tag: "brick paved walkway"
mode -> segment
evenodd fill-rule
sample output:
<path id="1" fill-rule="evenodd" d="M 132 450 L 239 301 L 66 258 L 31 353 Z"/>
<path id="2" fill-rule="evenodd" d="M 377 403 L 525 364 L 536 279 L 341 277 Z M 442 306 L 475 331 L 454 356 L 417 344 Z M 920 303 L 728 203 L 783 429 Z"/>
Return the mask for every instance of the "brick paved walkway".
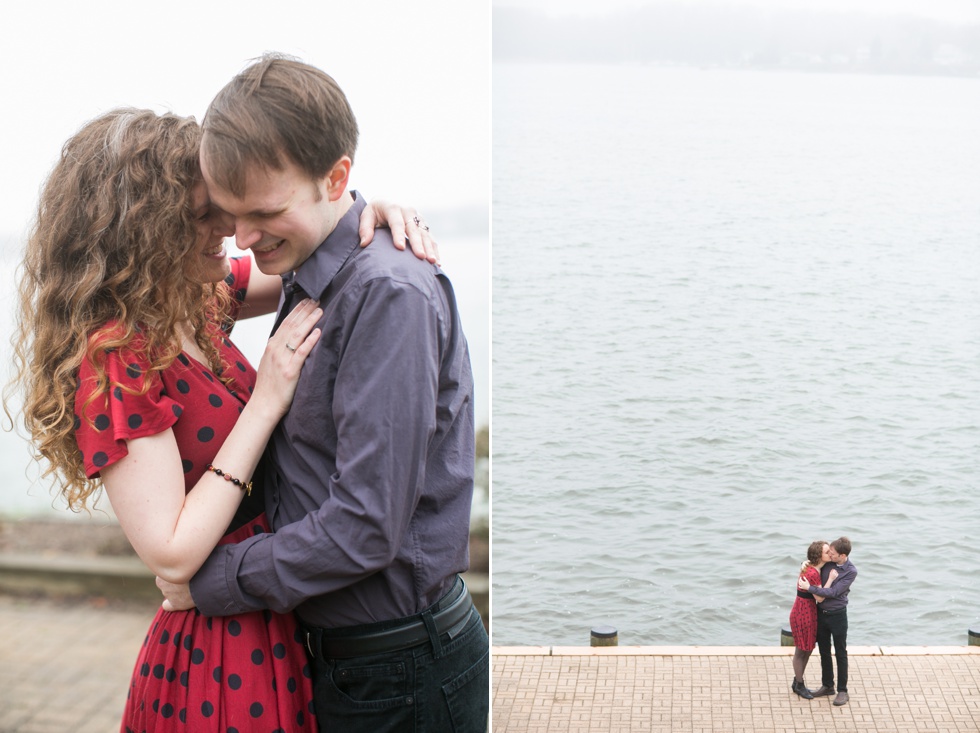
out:
<path id="1" fill-rule="evenodd" d="M 790 692 L 792 648 L 714 648 L 618 647 L 613 649 L 569 648 L 498 648 L 493 649 L 493 733 L 596 732 L 745 733 L 846 731 L 850 733 L 977 733 L 980 729 L 980 647 L 921 648 L 866 647 L 849 650 L 849 705 L 833 708 L 830 697 L 806 701 Z M 819 657 L 814 652 L 806 680 L 811 687 L 819 687 Z"/>
<path id="2" fill-rule="evenodd" d="M 157 604 L 129 604 L 123 608 L 101 607 L 82 600 L 72 604 L 0 596 L 0 733 L 117 733 L 131 672 Z"/>

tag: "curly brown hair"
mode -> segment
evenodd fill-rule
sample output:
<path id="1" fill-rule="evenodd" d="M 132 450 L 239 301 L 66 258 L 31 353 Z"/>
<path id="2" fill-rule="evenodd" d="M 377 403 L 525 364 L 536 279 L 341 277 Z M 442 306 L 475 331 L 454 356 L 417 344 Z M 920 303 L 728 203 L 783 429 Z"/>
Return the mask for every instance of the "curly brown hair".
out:
<path id="1" fill-rule="evenodd" d="M 824 546 L 828 544 L 826 541 L 818 540 L 813 542 L 808 546 L 807 555 L 807 559 L 802 563 L 801 572 L 805 571 L 809 567 L 814 567 L 820 563 L 822 559 L 823 551 Z"/>
<path id="2" fill-rule="evenodd" d="M 144 375 L 143 392 L 150 388 L 150 374 L 168 368 L 181 351 L 181 327 L 189 325 L 212 370 L 220 374 L 224 366 L 211 338 L 215 323 L 225 324 L 231 299 L 227 284 L 199 284 L 188 277 L 189 264 L 198 253 L 191 192 L 200 175 L 199 163 L 200 127 L 193 118 L 122 107 L 90 121 L 64 145 L 59 159 L 45 183 L 20 268 L 18 324 L 11 340 L 14 348 L 14 376 L 4 393 L 4 407 L 17 391 L 23 396 L 23 425 L 33 441 L 33 458 L 48 460 L 41 477 L 60 478 L 59 492 L 73 511 L 84 509 L 90 496 L 100 487 L 99 479 L 88 479 L 74 435 L 77 373 L 84 358 L 93 361 L 99 385 L 91 400 L 113 389 L 103 367 L 107 350 L 128 346 L 138 334 L 151 368 Z"/>

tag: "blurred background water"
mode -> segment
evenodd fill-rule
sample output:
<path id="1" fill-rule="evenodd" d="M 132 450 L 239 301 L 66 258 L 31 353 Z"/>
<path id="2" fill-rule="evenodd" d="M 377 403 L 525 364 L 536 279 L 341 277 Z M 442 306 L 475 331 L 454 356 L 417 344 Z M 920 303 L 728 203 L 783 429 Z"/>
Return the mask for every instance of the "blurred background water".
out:
<path id="1" fill-rule="evenodd" d="M 980 79 L 783 73 L 626 66 L 495 63 L 493 77 L 493 550 L 493 644 L 587 644 L 591 625 L 614 624 L 622 644 L 776 644 L 794 599 L 796 572 L 810 540 L 849 535 L 859 575 L 850 595 L 851 644 L 966 644 L 966 629 L 980 619 L 978 454 L 980 436 Z"/>

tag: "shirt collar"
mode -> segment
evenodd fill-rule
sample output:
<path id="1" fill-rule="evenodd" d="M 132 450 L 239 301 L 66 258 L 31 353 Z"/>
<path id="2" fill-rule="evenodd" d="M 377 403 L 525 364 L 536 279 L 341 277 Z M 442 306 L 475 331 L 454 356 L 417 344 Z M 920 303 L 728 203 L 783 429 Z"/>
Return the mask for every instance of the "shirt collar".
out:
<path id="1" fill-rule="evenodd" d="M 361 213 L 366 206 L 366 200 L 354 190 L 349 192 L 355 201 L 337 223 L 333 230 L 311 255 L 296 271 L 294 278 L 290 272 L 283 276 L 284 286 L 294 281 L 310 298 L 319 298 L 344 264 L 359 247 L 359 223 Z"/>

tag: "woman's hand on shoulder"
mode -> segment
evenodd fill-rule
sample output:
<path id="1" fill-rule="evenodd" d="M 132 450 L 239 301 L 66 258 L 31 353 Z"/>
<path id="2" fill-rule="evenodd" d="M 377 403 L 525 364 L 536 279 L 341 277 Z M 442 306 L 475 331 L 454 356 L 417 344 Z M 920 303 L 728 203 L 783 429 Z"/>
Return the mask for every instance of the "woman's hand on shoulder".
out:
<path id="1" fill-rule="evenodd" d="M 374 229 L 386 226 L 390 229 L 394 246 L 400 250 L 404 250 L 407 241 L 416 257 L 423 259 L 435 264 L 439 264 L 439 254 L 438 247 L 428 227 L 413 207 L 406 207 L 380 200 L 376 200 L 368 204 L 362 212 L 359 226 L 360 246 L 365 247 L 373 240 Z"/>

